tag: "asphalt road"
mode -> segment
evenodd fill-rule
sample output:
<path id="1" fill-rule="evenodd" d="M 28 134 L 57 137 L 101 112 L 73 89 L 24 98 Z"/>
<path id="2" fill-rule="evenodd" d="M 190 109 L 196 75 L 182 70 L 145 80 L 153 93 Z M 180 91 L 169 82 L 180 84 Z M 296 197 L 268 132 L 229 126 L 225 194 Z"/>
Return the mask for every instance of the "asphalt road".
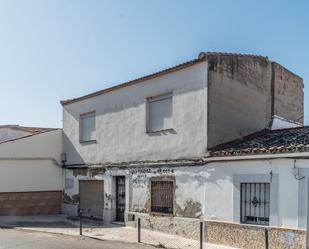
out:
<path id="1" fill-rule="evenodd" d="M 0 249 L 66 249 L 154 249 L 154 247 L 141 244 L 129 243 L 106 241 L 102 241 L 84 237 L 74 236 L 59 235 L 46 233 L 27 231 L 23 230 L 9 229 L 0 229 Z"/>

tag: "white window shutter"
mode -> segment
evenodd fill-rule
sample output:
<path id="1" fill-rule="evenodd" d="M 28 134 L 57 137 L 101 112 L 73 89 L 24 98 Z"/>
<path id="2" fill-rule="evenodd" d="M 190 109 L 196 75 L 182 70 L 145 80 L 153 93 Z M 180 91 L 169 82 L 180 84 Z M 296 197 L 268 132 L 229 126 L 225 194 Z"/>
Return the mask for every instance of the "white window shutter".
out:
<path id="1" fill-rule="evenodd" d="M 159 98 L 160 99 L 153 99 L 148 102 L 148 132 L 152 132 L 170 129 L 172 128 L 172 97 L 173 96 L 169 95 L 168 96 Z"/>

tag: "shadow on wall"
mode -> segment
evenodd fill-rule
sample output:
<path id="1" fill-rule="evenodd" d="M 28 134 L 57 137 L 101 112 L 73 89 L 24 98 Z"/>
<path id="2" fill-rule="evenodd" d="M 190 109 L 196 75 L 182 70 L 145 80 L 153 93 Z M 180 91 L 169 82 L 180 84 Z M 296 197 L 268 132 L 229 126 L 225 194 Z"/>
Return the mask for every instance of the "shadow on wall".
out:
<path id="1" fill-rule="evenodd" d="M 75 165 L 84 165 L 85 163 L 85 162 L 78 151 L 77 152 L 76 148 L 66 134 L 63 131 L 63 138 L 64 148 L 70 148 L 70 153 L 68 154 L 67 152 L 66 157 L 66 164 L 71 164 L 69 163 L 74 162 Z"/>

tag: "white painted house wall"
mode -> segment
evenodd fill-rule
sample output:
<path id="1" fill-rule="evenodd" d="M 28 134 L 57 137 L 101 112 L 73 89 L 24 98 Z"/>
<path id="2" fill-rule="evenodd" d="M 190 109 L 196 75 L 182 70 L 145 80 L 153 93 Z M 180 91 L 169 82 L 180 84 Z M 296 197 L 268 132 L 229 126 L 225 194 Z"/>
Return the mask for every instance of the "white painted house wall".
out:
<path id="1" fill-rule="evenodd" d="M 61 191 L 63 189 L 62 178 L 62 172 L 60 166 L 54 164 L 54 162 L 47 160 L 1 160 L 0 163 L 0 192 L 20 192 L 43 191 L 53 191 L 57 190 Z"/>
<path id="2" fill-rule="evenodd" d="M 67 155 L 67 164 L 115 162 L 151 160 L 200 156 L 205 154 L 207 147 L 207 62 L 203 62 L 178 71 L 171 73 L 137 84 L 64 106 L 63 114 L 64 150 Z M 169 131 L 150 134 L 146 132 L 146 98 L 155 96 L 173 92 L 173 130 Z M 79 143 L 79 122 L 80 114 L 96 111 L 96 142 L 88 143 Z"/>
<path id="3" fill-rule="evenodd" d="M 36 135 L 0 144 L 0 192 L 16 192 L 39 191 L 63 190 L 63 178 L 62 169 L 60 163 L 60 158 L 62 150 L 62 130 L 55 130 Z"/>
<path id="4" fill-rule="evenodd" d="M 307 176 L 299 181 L 293 176 L 294 159 L 264 159 L 259 160 L 211 162 L 202 166 L 193 166 L 173 168 L 173 173 L 169 169 L 161 170 L 159 174 L 156 168 L 148 168 L 134 169 L 130 170 L 130 192 L 133 196 L 128 204 L 128 212 L 140 212 L 145 213 L 145 207 L 150 198 L 149 185 L 149 179 L 154 176 L 170 176 L 175 177 L 176 182 L 175 201 L 177 210 L 184 210 L 188 201 L 194 204 L 201 204 L 201 217 L 198 212 L 195 217 L 187 217 L 190 218 L 201 218 L 209 220 L 240 223 L 240 197 L 239 186 L 241 182 L 270 182 L 270 226 L 289 228 L 298 228 L 305 229 L 307 224 L 307 201 L 308 187 L 309 167 L 306 160 L 296 160 L 295 165 L 300 168 L 300 177 Z M 175 216 L 182 217 L 183 215 L 177 211 Z"/>
<path id="5" fill-rule="evenodd" d="M 240 218 L 240 194 L 236 184 L 235 175 L 243 182 L 257 182 L 261 181 L 270 182 L 271 194 L 271 206 L 270 225 L 275 226 L 293 228 L 304 227 L 303 220 L 299 219 L 299 209 L 306 207 L 306 196 L 299 189 L 300 184 L 307 181 L 307 179 L 303 179 L 299 181 L 294 178 L 293 173 L 294 159 L 272 159 L 274 160 L 242 161 L 231 161 L 210 163 L 207 168 L 208 176 L 205 183 L 206 192 L 205 215 L 206 219 L 235 222 L 239 222 Z M 269 173 L 272 172 L 272 177 Z"/>

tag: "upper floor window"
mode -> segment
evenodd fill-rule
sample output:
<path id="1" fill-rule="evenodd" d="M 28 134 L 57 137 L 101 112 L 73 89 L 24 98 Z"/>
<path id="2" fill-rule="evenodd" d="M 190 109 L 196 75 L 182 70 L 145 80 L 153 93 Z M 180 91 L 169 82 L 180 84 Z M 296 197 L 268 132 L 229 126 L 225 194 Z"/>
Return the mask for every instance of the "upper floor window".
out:
<path id="1" fill-rule="evenodd" d="M 84 142 L 95 141 L 95 132 L 96 128 L 95 121 L 95 112 L 93 112 L 89 113 L 80 115 L 80 142 Z"/>
<path id="2" fill-rule="evenodd" d="M 172 129 L 172 94 L 170 93 L 168 94 L 167 94 L 155 97 L 151 97 L 147 99 L 147 132 L 155 132 L 165 130 Z"/>

